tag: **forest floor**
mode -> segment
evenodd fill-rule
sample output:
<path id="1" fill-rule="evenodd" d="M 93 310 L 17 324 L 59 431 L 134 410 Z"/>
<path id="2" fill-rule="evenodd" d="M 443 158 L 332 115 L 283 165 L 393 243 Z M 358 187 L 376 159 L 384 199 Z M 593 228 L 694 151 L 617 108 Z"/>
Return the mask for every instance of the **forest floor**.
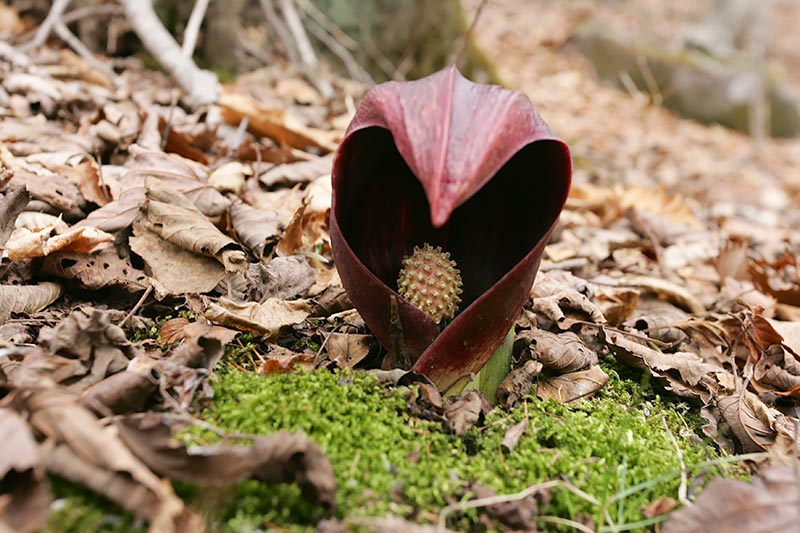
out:
<path id="1" fill-rule="evenodd" d="M 288 66 L 265 68 L 224 85 L 218 102 L 196 111 L 180 105 L 172 81 L 135 59 L 102 58 L 98 67 L 54 42 L 26 53 L 0 48 L 0 234 L 4 250 L 0 298 L 0 419 L 0 453 L 0 532 L 9 531 L 309 531 L 646 531 L 687 531 L 750 521 L 777 532 L 798 520 L 797 436 L 800 423 L 800 284 L 797 261 L 800 239 L 800 141 L 767 139 L 759 143 L 723 127 L 686 121 L 651 103 L 651 95 L 625 92 L 599 82 L 575 44 L 575 31 L 587 20 L 599 20 L 630 35 L 672 42 L 687 24 L 704 16 L 703 2 L 491 0 L 477 23 L 474 36 L 507 87 L 525 92 L 556 135 L 569 142 L 574 162 L 573 188 L 514 333 L 514 370 L 491 406 L 474 391 L 447 398 L 421 376 L 374 369 L 384 352 L 348 299 L 332 261 L 329 230 L 331 156 L 367 87 L 337 78 L 330 100 Z M 797 3 L 777 2 L 771 58 L 800 94 L 800 49 L 792 44 Z M 471 14 L 480 1 L 464 0 Z"/>

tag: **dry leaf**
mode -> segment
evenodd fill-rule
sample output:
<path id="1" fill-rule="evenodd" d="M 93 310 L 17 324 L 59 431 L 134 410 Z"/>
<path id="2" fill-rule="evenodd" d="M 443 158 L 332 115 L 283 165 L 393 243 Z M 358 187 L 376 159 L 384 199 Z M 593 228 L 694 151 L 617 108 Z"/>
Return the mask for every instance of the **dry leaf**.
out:
<path id="1" fill-rule="evenodd" d="M 528 395 L 533 385 L 534 380 L 541 372 L 543 367 L 540 362 L 531 360 L 526 362 L 522 367 L 512 370 L 503 380 L 498 387 L 496 394 L 496 399 L 497 403 L 509 409 L 517 405 L 521 399 Z"/>
<path id="2" fill-rule="evenodd" d="M 502 447 L 509 452 L 512 452 L 516 446 L 519 440 L 525 431 L 529 424 L 529 420 L 526 416 L 523 420 L 507 429 L 501 444 Z"/>
<path id="3" fill-rule="evenodd" d="M 49 508 L 52 497 L 43 461 L 36 446 L 36 442 L 26 421 L 12 409 L 0 406 L 0 484 L 3 488 L 3 495 L 0 499 L 0 530 L 23 532 L 33 531 L 44 525 L 49 514 Z"/>
<path id="4" fill-rule="evenodd" d="M 245 331 L 249 331 L 262 335 L 268 340 L 275 338 L 282 328 L 303 322 L 311 313 L 311 306 L 307 300 L 286 301 L 270 298 L 260 304 L 255 302 L 239 303 L 222 298 L 216 303 L 211 303 L 205 311 L 205 317 L 212 322 Z"/>
<path id="5" fill-rule="evenodd" d="M 352 368 L 364 359 L 369 353 L 371 348 L 375 343 L 375 338 L 371 335 L 340 333 L 335 332 L 328 335 L 326 342 L 326 347 L 329 359 L 336 363 L 341 368 Z"/>
<path id="6" fill-rule="evenodd" d="M 588 348 L 577 334 L 569 331 L 556 334 L 536 328 L 519 334 L 518 339 L 529 340 L 533 359 L 537 360 L 546 368 L 561 373 L 571 372 L 589 367 L 598 363 L 598 355 Z"/>
<path id="7" fill-rule="evenodd" d="M 735 531 L 754 533 L 764 533 L 796 531 L 797 525 L 800 520 L 800 508 L 797 504 L 800 493 L 797 472 L 793 465 L 776 465 L 765 470 L 752 483 L 731 479 L 713 479 L 694 504 L 675 511 L 664 524 L 662 533 L 725 533 Z"/>
<path id="8" fill-rule="evenodd" d="M 120 418 L 116 423 L 122 439 L 141 460 L 157 473 L 170 478 L 206 485 L 231 484 L 243 479 L 250 478 L 272 483 L 298 483 L 305 499 L 323 506 L 327 515 L 335 510 L 335 494 L 336 482 L 331 464 L 318 445 L 302 433 L 277 432 L 269 436 L 255 436 L 248 446 L 218 446 L 196 447 L 190 450 L 173 438 L 169 418 L 155 413 Z"/>
<path id="9" fill-rule="evenodd" d="M 61 296 L 63 289 L 60 284 L 52 282 L 42 282 L 35 285 L 0 285 L 0 323 L 7 321 L 12 313 L 29 314 L 37 312 L 47 307 Z"/>
<path id="10" fill-rule="evenodd" d="M 278 242 L 283 228 L 279 215 L 276 211 L 252 207 L 244 202 L 238 201 L 231 206 L 230 217 L 233 228 L 241 241 L 257 258 L 262 259 L 271 251 L 272 246 Z"/>
<path id="11" fill-rule="evenodd" d="M 601 368 L 596 365 L 586 370 L 568 373 L 550 377 L 540 378 L 536 391 L 537 397 L 543 400 L 554 399 L 562 403 L 566 403 L 589 397 L 602 388 L 607 382 L 609 378 Z"/>

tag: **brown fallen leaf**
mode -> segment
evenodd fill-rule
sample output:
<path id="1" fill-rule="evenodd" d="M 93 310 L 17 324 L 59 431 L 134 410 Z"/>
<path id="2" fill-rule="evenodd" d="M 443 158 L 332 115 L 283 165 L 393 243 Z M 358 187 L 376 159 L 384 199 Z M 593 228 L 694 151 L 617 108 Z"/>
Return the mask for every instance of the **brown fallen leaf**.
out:
<path id="1" fill-rule="evenodd" d="M 46 348 L 52 354 L 79 362 L 83 370 L 79 375 L 65 377 L 70 390 L 79 392 L 100 381 L 108 375 L 122 371 L 139 352 L 139 348 L 128 341 L 123 330 L 112 322 L 110 312 L 86 306 L 73 310 L 70 314 L 53 327 L 45 327 L 41 329 L 37 340 L 40 345 Z"/>
<path id="2" fill-rule="evenodd" d="M 247 178 L 253 175 L 253 169 L 249 166 L 236 161 L 232 161 L 224 164 L 213 171 L 208 178 L 208 185 L 223 193 L 227 192 L 231 192 L 237 195 L 241 193 L 245 186 Z"/>
<path id="3" fill-rule="evenodd" d="M 800 508 L 797 504 L 800 493 L 797 471 L 793 465 L 776 465 L 765 470 L 751 483 L 730 479 L 713 479 L 694 504 L 673 512 L 663 526 L 662 533 L 724 533 L 738 531 L 753 533 L 764 533 L 796 531 L 800 520 Z"/>
<path id="4" fill-rule="evenodd" d="M 144 290 L 150 285 L 150 281 L 144 272 L 132 266 L 129 258 L 119 256 L 115 248 L 109 247 L 92 254 L 61 251 L 50 254 L 45 259 L 42 265 L 42 272 L 61 278 L 77 280 L 86 288 L 97 290 L 102 288 L 115 286 L 131 292 L 136 292 Z"/>
<path id="5" fill-rule="evenodd" d="M 278 432 L 268 436 L 254 436 L 248 446 L 211 446 L 187 448 L 174 439 L 171 427 L 175 425 L 167 416 L 154 413 L 119 418 L 116 422 L 120 437 L 137 456 L 154 471 L 165 477 L 206 485 L 218 485 L 231 484 L 243 479 L 250 478 L 272 483 L 298 483 L 305 499 L 323 506 L 326 514 L 332 514 L 335 509 L 335 495 L 336 483 L 331 463 L 316 443 L 302 433 Z"/>
<path id="6" fill-rule="evenodd" d="M 207 293 L 214 289 L 226 275 L 224 266 L 214 258 L 200 255 L 171 243 L 146 227 L 144 223 L 138 221 L 134 223 L 133 234 L 129 239 L 131 250 L 143 258 L 145 265 L 145 272 L 153 281 L 157 297 L 162 298 L 169 295 L 181 295 L 189 293 Z"/>
<path id="7" fill-rule="evenodd" d="M 30 196 L 25 186 L 10 188 L 0 195 L 0 246 L 4 246 L 14 229 L 17 216 L 24 210 L 30 199 Z"/>
<path id="8" fill-rule="evenodd" d="M 259 176 L 259 182 L 266 187 L 270 188 L 281 185 L 284 186 L 293 186 L 299 183 L 309 183 L 322 176 L 330 173 L 333 160 L 331 156 L 326 156 L 307 161 L 303 161 L 278 165 L 271 168 Z"/>
<path id="9" fill-rule="evenodd" d="M 135 457 L 118 437 L 114 428 L 102 426 L 91 412 L 77 404 L 73 395 L 60 388 L 30 388 L 16 398 L 13 407 L 28 416 L 31 425 L 45 437 L 39 451 L 49 472 L 85 486 L 101 494 L 137 516 L 150 522 L 151 530 L 165 533 L 200 532 L 204 530 L 202 519 L 186 507 L 174 493 L 168 481 L 160 479 Z"/>
<path id="10" fill-rule="evenodd" d="M 245 331 L 250 331 L 265 336 L 266 340 L 274 339 L 282 328 L 303 322 L 311 313 L 311 304 L 305 300 L 286 301 L 270 298 L 260 304 L 255 302 L 239 303 L 231 301 L 225 298 L 221 298 L 218 302 L 209 304 L 204 313 L 205 317 L 211 322 Z"/>
<path id="11" fill-rule="evenodd" d="M 248 121 L 248 130 L 254 133 L 271 139 L 280 144 L 286 144 L 299 149 L 317 148 L 325 152 L 331 152 L 335 151 L 340 134 L 307 127 L 296 118 L 284 109 L 268 107 L 246 94 L 238 94 L 232 91 L 230 87 L 226 87 L 223 91 L 218 100 L 224 120 L 230 124 L 237 125 L 246 117 Z"/>
<path id="12" fill-rule="evenodd" d="M 0 484 L 3 488 L 3 494 L 0 498 L 0 530 L 23 532 L 33 531 L 44 525 L 49 514 L 49 508 L 52 497 L 49 483 L 44 466 L 29 426 L 23 418 L 14 410 L 0 406 Z"/>
<path id="13" fill-rule="evenodd" d="M 775 441 L 777 433 L 774 428 L 777 411 L 768 407 L 757 396 L 745 390 L 743 393 L 719 397 L 716 402 L 722 416 L 727 423 L 731 431 L 739 443 L 744 453 L 757 452 L 769 449 Z"/>
<path id="14" fill-rule="evenodd" d="M 490 517 L 498 521 L 504 526 L 512 531 L 522 531 L 534 533 L 539 531 L 536 522 L 539 512 L 536 495 L 531 495 L 524 499 L 493 504 L 480 508 Z M 498 493 L 487 487 L 474 483 L 468 487 L 468 491 L 472 493 L 476 499 L 496 497 Z"/>
<path id="15" fill-rule="evenodd" d="M 244 272 L 247 268 L 246 255 L 235 241 L 225 235 L 183 195 L 155 179 L 147 178 L 146 183 L 146 201 L 143 207 L 144 219 L 147 229 L 155 233 L 173 245 L 196 254 L 216 258 L 224 267 L 227 272 Z"/>
<path id="16" fill-rule="evenodd" d="M 561 373 L 571 372 L 584 369 L 598 363 L 598 357 L 596 353 L 588 348 L 576 333 L 569 331 L 556 334 L 538 328 L 534 328 L 519 335 L 518 339 L 523 338 L 530 341 L 530 349 L 534 359 L 538 361 L 546 368 Z"/>
<path id="17" fill-rule="evenodd" d="M 554 322 L 560 330 L 567 330 L 574 324 L 575 320 L 563 311 L 576 312 L 596 323 L 601 324 L 607 321 L 600 310 L 585 293 L 591 294 L 592 290 L 589 283 L 574 276 L 570 273 L 561 271 L 549 271 L 538 277 L 530 293 L 533 299 L 533 310 Z"/>
<path id="18" fill-rule="evenodd" d="M 560 402 L 566 403 L 589 397 L 603 387 L 610 377 L 598 366 L 596 365 L 586 370 L 567 373 L 550 377 L 540 378 L 536 391 L 537 397 L 543 400 L 554 399 Z"/>
<path id="19" fill-rule="evenodd" d="M 53 282 L 42 282 L 35 285 L 0 285 L 0 324 L 6 322 L 10 317 L 12 313 L 28 314 L 38 312 L 57 300 L 63 292 L 63 288 L 60 284 Z"/>
<path id="20" fill-rule="evenodd" d="M 481 419 L 486 409 L 487 401 L 479 391 L 469 390 L 447 405 L 444 410 L 445 420 L 445 426 L 457 436 L 463 435 L 473 428 Z"/>
<path id="21" fill-rule="evenodd" d="M 113 240 L 113 236 L 99 229 L 86 226 L 70 228 L 63 232 L 57 232 L 55 224 L 35 231 L 31 231 L 23 228 L 14 230 L 5 245 L 4 253 L 12 260 L 47 256 L 58 251 L 65 251 L 81 253 L 88 253 Z"/>
<path id="22" fill-rule="evenodd" d="M 523 366 L 513 370 L 506 376 L 498 387 L 495 398 L 498 404 L 510 409 L 516 405 L 529 393 L 533 386 L 534 381 L 544 368 L 540 362 L 531 360 L 526 362 Z"/>
<path id="23" fill-rule="evenodd" d="M 501 444 L 502 447 L 509 452 L 513 451 L 529 424 L 529 420 L 526 416 L 523 420 L 507 429 Z"/>
<path id="24" fill-rule="evenodd" d="M 268 255 L 274 245 L 279 241 L 283 228 L 279 215 L 275 210 L 259 209 L 240 201 L 236 201 L 231 207 L 230 212 L 231 223 L 236 234 L 243 243 L 256 257 L 261 259 Z"/>
<path id="25" fill-rule="evenodd" d="M 642 508 L 642 514 L 647 518 L 652 518 L 670 513 L 677 507 L 679 503 L 677 499 L 667 496 L 662 495 L 652 501 Z"/>
<path id="26" fill-rule="evenodd" d="M 294 298 L 307 292 L 314 284 L 316 280 L 315 273 L 305 256 L 297 255 L 282 257 L 276 257 L 268 262 L 263 270 L 264 281 L 259 291 L 263 295 L 261 299 L 266 298 L 288 299 Z"/>
<path id="27" fill-rule="evenodd" d="M 333 332 L 329 335 L 326 342 L 326 347 L 329 359 L 336 363 L 339 368 L 352 368 L 365 358 L 369 353 L 371 348 L 375 343 L 375 338 L 371 335 L 360 334 L 340 333 Z"/>

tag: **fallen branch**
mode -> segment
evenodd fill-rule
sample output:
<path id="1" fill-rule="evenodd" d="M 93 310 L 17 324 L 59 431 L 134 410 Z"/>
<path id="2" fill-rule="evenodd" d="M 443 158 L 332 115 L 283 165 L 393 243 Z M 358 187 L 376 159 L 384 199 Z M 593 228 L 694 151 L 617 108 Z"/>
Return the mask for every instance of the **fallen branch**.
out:
<path id="1" fill-rule="evenodd" d="M 302 22 L 295 8 L 293 0 L 281 0 L 281 8 L 284 19 L 298 48 L 301 64 L 307 77 L 316 87 L 325 99 L 330 98 L 333 94 L 333 89 L 329 81 L 319 76 L 318 62 L 312 46 L 303 26 Z"/>
<path id="2" fill-rule="evenodd" d="M 195 48 L 199 33 L 200 28 L 204 19 L 209 2 L 209 0 L 197 0 L 195 3 L 187 23 L 182 44 L 182 53 L 187 58 L 191 58 Z"/>
<path id="3" fill-rule="evenodd" d="M 209 71 L 198 68 L 194 62 L 183 55 L 181 48 L 156 15 L 151 0 L 120 0 L 125 10 L 126 16 L 134 31 L 147 49 L 171 75 L 175 80 L 186 92 L 185 102 L 192 107 L 196 107 L 215 102 L 220 92 L 220 86 L 217 76 Z"/>
<path id="4" fill-rule="evenodd" d="M 20 51 L 27 52 L 36 48 L 44 44 L 58 21 L 61 20 L 61 16 L 71 0 L 55 0 L 47 16 L 32 39 L 19 47 Z"/>

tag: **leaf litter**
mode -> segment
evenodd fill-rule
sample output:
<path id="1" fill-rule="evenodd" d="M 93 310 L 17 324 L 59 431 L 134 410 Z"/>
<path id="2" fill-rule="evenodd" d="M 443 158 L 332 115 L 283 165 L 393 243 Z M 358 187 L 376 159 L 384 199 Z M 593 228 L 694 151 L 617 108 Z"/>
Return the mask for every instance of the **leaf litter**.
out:
<path id="1" fill-rule="evenodd" d="M 329 460 L 302 433 L 254 437 L 240 444 L 188 449 L 173 438 L 186 423 L 185 412 L 212 395 L 214 366 L 224 357 L 224 348 L 244 331 L 258 336 L 267 347 L 255 368 L 262 373 L 291 372 L 298 368 L 367 366 L 380 348 L 351 308 L 331 262 L 328 229 L 330 155 L 343 133 L 335 116 L 314 122 L 300 120 L 288 77 L 275 87 L 247 85 L 246 79 L 226 87 L 213 113 L 195 113 L 168 104 L 158 92 L 164 78 L 134 66 L 125 80 L 136 101 L 111 92 L 99 73 L 76 56 L 40 54 L 32 66 L 4 63 L 1 86 L 14 102 L 0 118 L 0 242 L 3 246 L 3 278 L 0 288 L 0 387 L 0 433 L 4 434 L 0 479 L 15 488 L 0 504 L 0 526 L 31 531 L 45 522 L 51 497 L 47 471 L 97 490 L 150 523 L 153 531 L 200 531 L 202 519 L 176 496 L 166 479 L 225 484 L 245 478 L 298 483 L 306 496 L 333 511 L 336 486 Z M 595 179 L 580 164 L 560 229 L 549 246 L 529 302 L 516 325 L 515 367 L 490 400 L 473 391 L 451 399 L 422 379 L 412 409 L 462 435 L 481 425 L 490 401 L 512 408 L 528 396 L 573 403 L 602 389 L 608 378 L 598 362 L 610 360 L 642 370 L 670 392 L 701 408 L 709 436 L 729 453 L 770 451 L 780 459 L 797 457 L 800 387 L 800 280 L 797 273 L 798 242 L 789 214 L 773 229 L 751 223 L 770 206 L 758 205 L 719 217 L 712 208 L 719 195 L 710 187 L 690 196 L 675 189 L 642 187 L 640 174 L 628 170 L 623 186 Z M 772 465 L 752 485 L 732 480 L 713 481 L 694 506 L 673 512 L 665 530 L 688 531 L 720 526 L 716 518 L 759 519 L 744 502 L 757 501 L 773 531 L 794 520 L 791 491 L 798 487 L 794 469 Z M 623 152 L 641 149 L 628 137 L 621 156 L 577 120 L 572 127 L 556 116 L 555 127 L 577 137 L 576 154 L 603 153 L 627 161 Z M 536 501 L 486 509 L 510 528 L 535 528 Z M 181 309 L 187 316 L 162 323 L 160 344 L 134 339 L 166 309 Z M 508 429 L 502 446 L 510 454 L 528 429 L 527 419 Z M 76 65 L 81 75 L 56 80 L 33 67 Z M 723 131 L 691 125 L 687 137 L 709 134 L 714 144 L 727 140 Z M 386 381 L 409 384 L 419 378 L 397 371 Z M 230 137 L 247 118 L 245 138 L 233 146 Z M 694 141 L 664 142 L 672 155 Z M 324 102 L 306 83 L 304 102 Z M 477 484 L 467 491 L 478 498 L 492 493 Z M 662 175 L 668 163 L 657 158 L 649 163 Z M 149 90 L 136 83 L 136 75 L 156 82 Z M 578 96 L 567 106 L 585 111 Z M 597 87 L 605 106 L 613 98 Z M 334 98 L 350 97 L 344 84 Z M 703 161 L 713 176 L 724 172 Z M 567 76 L 546 82 L 569 84 Z M 790 157 L 778 146 L 781 162 Z"/>

